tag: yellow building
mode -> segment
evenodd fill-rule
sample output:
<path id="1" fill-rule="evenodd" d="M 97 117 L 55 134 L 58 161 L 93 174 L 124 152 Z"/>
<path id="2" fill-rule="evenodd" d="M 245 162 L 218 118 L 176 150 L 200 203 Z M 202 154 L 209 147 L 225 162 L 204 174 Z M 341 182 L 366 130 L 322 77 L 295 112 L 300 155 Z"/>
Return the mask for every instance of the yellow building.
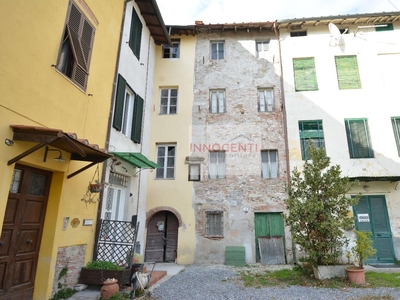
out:
<path id="1" fill-rule="evenodd" d="M 6 0 L 0 2 L 0 78 L 0 138 L 2 142 L 0 149 L 0 225 L 2 230 L 0 244 L 0 299 L 49 299 L 57 289 L 58 276 L 63 267 L 69 270 L 62 280 L 71 286 L 78 281 L 80 267 L 92 258 L 99 193 L 87 193 L 88 183 L 100 179 L 102 164 L 110 156 L 101 150 L 105 145 L 121 27 L 124 9 L 124 1 L 72 0 L 42 1 Z"/>
<path id="2" fill-rule="evenodd" d="M 146 238 L 145 261 L 175 261 L 179 264 L 190 264 L 194 262 L 195 231 L 194 209 L 192 205 L 193 183 L 188 177 L 189 168 L 192 121 L 193 89 L 196 37 L 194 33 L 194 29 L 187 26 L 172 26 L 171 31 L 172 46 L 157 47 L 156 54 L 156 64 L 154 84 L 154 95 L 151 130 L 149 158 L 162 167 L 149 174 L 147 203 Z"/>

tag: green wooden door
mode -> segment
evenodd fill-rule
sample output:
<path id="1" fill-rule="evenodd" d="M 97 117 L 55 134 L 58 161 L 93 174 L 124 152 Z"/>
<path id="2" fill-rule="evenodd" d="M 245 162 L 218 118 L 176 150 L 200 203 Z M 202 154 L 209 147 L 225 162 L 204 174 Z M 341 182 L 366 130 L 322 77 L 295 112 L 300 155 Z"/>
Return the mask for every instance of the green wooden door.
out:
<path id="1" fill-rule="evenodd" d="M 256 261 L 258 262 L 260 261 L 260 257 L 258 241 L 258 237 L 265 236 L 284 236 L 284 224 L 283 220 L 282 213 L 255 213 L 255 234 L 256 256 Z"/>
<path id="2" fill-rule="evenodd" d="M 358 204 L 353 207 L 356 221 L 356 228 L 360 231 L 370 231 L 373 233 L 374 247 L 378 252 L 365 261 L 370 264 L 377 263 L 394 263 L 395 260 L 394 251 L 390 226 L 387 210 L 385 196 L 362 196 Z"/>

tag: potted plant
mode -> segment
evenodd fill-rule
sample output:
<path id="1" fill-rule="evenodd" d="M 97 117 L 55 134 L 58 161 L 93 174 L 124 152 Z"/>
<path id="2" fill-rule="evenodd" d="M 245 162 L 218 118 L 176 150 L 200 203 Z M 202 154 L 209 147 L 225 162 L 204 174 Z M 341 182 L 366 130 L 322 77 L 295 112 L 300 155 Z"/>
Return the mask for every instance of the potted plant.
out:
<path id="1" fill-rule="evenodd" d="M 93 261 L 88 263 L 85 267 L 81 269 L 80 278 L 78 282 L 88 284 L 97 284 L 101 285 L 108 278 L 113 278 L 117 280 L 120 286 L 122 286 L 126 284 L 130 284 L 131 269 L 126 267 L 120 266 L 112 262 L 106 261 Z"/>
<path id="2" fill-rule="evenodd" d="M 346 277 L 345 267 L 342 263 L 342 249 L 347 247 L 348 240 L 345 235 L 345 231 L 353 224 L 354 220 L 349 213 L 349 208 L 358 203 L 360 195 L 353 197 L 346 195 L 357 182 L 350 182 L 349 178 L 341 175 L 341 169 L 339 165 L 332 165 L 323 148 L 317 149 L 310 143 L 307 149 L 307 160 L 300 172 L 296 167 L 293 171 L 288 189 L 288 197 L 285 201 L 288 212 L 285 216 L 286 225 L 290 226 L 293 239 L 307 254 L 308 260 L 314 268 L 314 274 L 317 279 L 325 279 L 338 276 L 339 277 Z"/>
<path id="3" fill-rule="evenodd" d="M 376 249 L 373 248 L 373 241 L 371 237 L 372 233 L 371 232 L 355 231 L 356 238 L 355 241 L 355 245 L 351 249 L 352 255 L 354 256 L 355 260 L 358 264 L 358 266 L 354 266 L 354 265 L 346 267 L 346 272 L 350 282 L 356 284 L 365 284 L 364 264 L 364 260 L 376 253 Z"/>

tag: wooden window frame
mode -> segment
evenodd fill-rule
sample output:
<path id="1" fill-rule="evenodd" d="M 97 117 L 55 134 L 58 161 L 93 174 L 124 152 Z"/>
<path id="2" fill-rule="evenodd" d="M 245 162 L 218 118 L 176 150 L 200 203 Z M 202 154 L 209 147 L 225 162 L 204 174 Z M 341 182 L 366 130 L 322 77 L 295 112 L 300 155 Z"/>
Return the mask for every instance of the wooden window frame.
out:
<path id="1" fill-rule="evenodd" d="M 210 90 L 210 104 L 209 112 L 213 114 L 218 114 L 227 112 L 226 111 L 226 93 L 224 89 L 213 89 L 215 90 Z M 216 102 L 214 106 L 213 104 L 215 99 Z M 224 98 L 221 101 L 220 97 Z M 221 103 L 222 101 L 222 106 L 221 108 Z M 215 107 L 215 110 L 212 108 Z"/>
<path id="2" fill-rule="evenodd" d="M 302 159 L 304 161 L 308 160 L 308 146 L 310 142 L 318 149 L 323 148 L 325 149 L 325 142 L 323 128 L 323 120 L 302 120 L 298 122 L 299 126 L 300 143 L 301 147 Z"/>
<path id="3" fill-rule="evenodd" d="M 210 158 L 209 167 L 209 179 L 225 179 L 226 177 L 226 152 L 224 151 L 210 151 L 209 154 Z M 211 164 L 215 164 L 216 171 L 216 174 L 211 174 Z M 215 163 L 212 160 L 215 159 Z M 211 156 L 216 156 L 214 157 Z M 222 171 L 223 168 L 223 173 Z"/>
<path id="4" fill-rule="evenodd" d="M 175 179 L 176 167 L 176 153 L 177 149 L 176 144 L 157 144 L 156 148 L 156 152 L 157 164 L 162 167 L 161 168 L 157 168 L 155 174 L 155 179 L 160 180 L 173 180 Z M 174 148 L 174 155 L 172 156 L 169 155 L 168 150 L 170 148 Z M 168 173 L 167 171 L 172 169 L 173 171 L 173 175 L 172 177 L 168 177 Z M 159 150 L 160 148 L 164 148 L 164 155 L 159 155 Z M 172 158 L 173 162 L 173 166 L 168 165 Z"/>
<path id="5" fill-rule="evenodd" d="M 279 176 L 279 161 L 278 150 L 274 149 L 269 149 L 267 150 L 262 150 L 261 153 L 261 165 L 262 163 L 261 172 L 261 177 L 264 179 L 278 178 Z M 272 170 L 273 170 L 271 160 L 271 154 L 274 153 L 276 158 L 276 172 L 273 173 Z M 264 172 L 264 169 L 266 169 L 267 172 Z M 266 165 L 266 168 L 263 166 Z"/>
<path id="6" fill-rule="evenodd" d="M 201 179 L 201 165 L 198 163 L 189 163 L 188 166 L 188 181 L 200 181 Z M 195 168 L 197 170 L 197 174 L 193 174 L 192 169 L 193 168 Z"/>
<path id="7" fill-rule="evenodd" d="M 179 58 L 180 58 L 180 40 L 178 39 L 172 39 L 171 42 L 171 46 L 167 44 L 162 45 L 162 58 L 170 59 Z"/>
<path id="8" fill-rule="evenodd" d="M 175 115 L 177 114 L 178 102 L 178 88 L 161 88 L 160 91 L 160 107 L 159 114 L 162 115 Z M 176 98 L 176 104 L 172 105 L 170 100 L 174 98 Z M 167 101 L 166 105 L 162 104 L 163 100 L 164 99 L 168 100 Z M 175 112 L 172 112 L 171 114 L 171 107 L 175 107 Z M 163 112 L 162 108 L 165 106 L 167 111 Z M 167 95 L 163 95 L 163 91 L 167 91 Z M 173 91 L 176 91 L 176 96 L 173 96 Z"/>
<path id="9" fill-rule="evenodd" d="M 259 89 L 258 90 L 258 111 L 261 112 L 274 112 L 275 102 L 274 96 L 274 92 L 273 88 L 261 88 Z M 270 99 L 272 99 L 272 104 L 270 105 L 268 105 L 268 97 L 267 93 L 271 95 Z"/>
<path id="10" fill-rule="evenodd" d="M 225 41 L 221 41 L 221 40 L 219 41 L 211 41 L 210 44 L 210 56 L 211 60 L 220 60 L 225 59 Z M 214 46 L 216 47 L 215 51 L 213 50 Z"/>
<path id="11" fill-rule="evenodd" d="M 362 89 L 357 59 L 357 55 L 347 55 L 345 56 L 335 56 L 335 63 L 337 75 L 338 85 L 339 90 L 356 89 Z"/>
<path id="12" fill-rule="evenodd" d="M 317 78 L 316 74 L 315 61 L 314 57 L 306 57 L 302 58 L 293 58 L 294 83 L 295 89 L 296 92 L 311 91 L 318 91 L 318 85 Z"/>
<path id="13" fill-rule="evenodd" d="M 95 33 L 95 27 L 89 19 L 74 1 L 70 1 L 68 7 L 66 19 L 64 27 L 63 37 L 61 41 L 56 67 L 57 70 L 72 81 L 76 85 L 84 91 L 86 91 L 89 73 L 91 57 L 92 53 Z"/>
<path id="14" fill-rule="evenodd" d="M 260 41 L 256 41 L 256 57 L 259 58 L 266 58 L 265 55 L 269 50 L 270 39 L 266 40 Z M 261 51 L 260 49 L 261 46 Z"/>
<path id="15" fill-rule="evenodd" d="M 400 155 L 400 117 L 393 117 L 391 118 L 392 126 L 393 130 L 396 144 L 399 157 Z"/>
<path id="16" fill-rule="evenodd" d="M 374 152 L 372 147 L 371 142 L 368 125 L 368 120 L 365 118 L 361 118 L 359 119 L 345 119 L 345 125 L 348 144 L 349 154 L 351 159 L 374 158 Z M 362 127 L 354 128 L 353 131 L 352 125 L 356 124 L 360 124 L 361 123 Z M 366 145 L 357 146 L 355 145 L 363 143 L 365 141 Z M 360 132 L 359 128 L 362 128 L 364 132 Z"/>

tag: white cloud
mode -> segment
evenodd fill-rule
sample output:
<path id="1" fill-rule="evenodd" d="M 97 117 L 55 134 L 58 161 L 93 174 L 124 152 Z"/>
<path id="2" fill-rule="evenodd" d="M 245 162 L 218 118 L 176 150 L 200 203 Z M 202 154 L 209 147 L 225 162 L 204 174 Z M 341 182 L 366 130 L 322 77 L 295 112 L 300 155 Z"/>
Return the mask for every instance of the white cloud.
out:
<path id="1" fill-rule="evenodd" d="M 235 0 L 156 0 L 166 25 L 194 25 L 196 20 L 200 20 L 207 24 L 225 23 L 260 22 L 272 21 L 284 19 L 315 17 L 335 15 L 343 15 L 359 13 L 374 13 L 394 11 L 398 11 L 396 7 L 400 9 L 400 0 L 301 0 L 283 0 L 279 1 L 257 0 L 247 0 L 243 1 Z"/>

